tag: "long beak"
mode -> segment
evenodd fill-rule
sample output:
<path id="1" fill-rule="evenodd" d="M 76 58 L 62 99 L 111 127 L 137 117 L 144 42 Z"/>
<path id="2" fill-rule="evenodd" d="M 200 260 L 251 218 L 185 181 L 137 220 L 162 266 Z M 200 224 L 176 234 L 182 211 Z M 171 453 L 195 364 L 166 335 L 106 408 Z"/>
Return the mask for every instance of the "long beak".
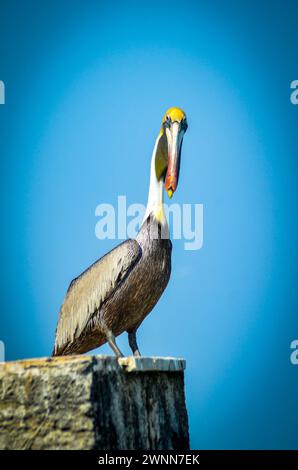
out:
<path id="1" fill-rule="evenodd" d="M 178 185 L 180 165 L 180 160 L 181 148 L 183 137 L 183 131 L 181 133 L 180 124 L 176 121 L 171 124 L 171 127 L 166 129 L 167 140 L 168 142 L 168 165 L 165 182 L 165 188 L 168 194 L 169 198 L 171 198 L 176 189 Z"/>

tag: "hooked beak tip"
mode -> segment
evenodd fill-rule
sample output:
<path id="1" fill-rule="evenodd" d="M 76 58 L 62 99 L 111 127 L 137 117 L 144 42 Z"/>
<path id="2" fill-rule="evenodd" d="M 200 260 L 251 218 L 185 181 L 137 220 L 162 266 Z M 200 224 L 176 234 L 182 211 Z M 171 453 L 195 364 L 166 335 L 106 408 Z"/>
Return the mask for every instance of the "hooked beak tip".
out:
<path id="1" fill-rule="evenodd" d="M 173 192 L 172 188 L 169 188 L 167 191 L 168 196 L 171 200 L 173 193 Z"/>

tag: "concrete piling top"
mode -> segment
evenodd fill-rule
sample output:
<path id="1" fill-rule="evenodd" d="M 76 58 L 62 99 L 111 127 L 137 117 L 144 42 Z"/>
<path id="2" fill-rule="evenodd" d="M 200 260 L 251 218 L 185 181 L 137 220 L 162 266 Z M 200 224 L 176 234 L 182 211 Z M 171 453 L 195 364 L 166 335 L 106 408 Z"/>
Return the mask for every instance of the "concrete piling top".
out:
<path id="1" fill-rule="evenodd" d="M 112 371 L 116 371 L 122 369 L 128 372 L 136 371 L 137 372 L 176 372 L 183 371 L 186 367 L 186 362 L 183 358 L 151 356 L 142 356 L 140 357 L 130 356 L 118 358 L 116 356 L 104 355 L 72 355 L 70 356 L 62 356 L 26 359 L 16 361 L 0 362 L 0 370 L 5 371 L 14 371 L 36 367 L 51 367 L 60 366 L 64 363 L 67 365 L 80 363 L 85 365 L 89 363 L 93 365 L 97 371 L 101 370 Z"/>

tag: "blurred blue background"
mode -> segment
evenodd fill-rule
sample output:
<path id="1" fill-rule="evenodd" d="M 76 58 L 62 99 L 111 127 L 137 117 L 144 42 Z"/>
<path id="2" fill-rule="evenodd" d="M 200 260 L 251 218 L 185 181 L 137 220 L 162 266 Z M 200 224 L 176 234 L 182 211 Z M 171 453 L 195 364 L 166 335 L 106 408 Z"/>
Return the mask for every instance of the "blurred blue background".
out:
<path id="1" fill-rule="evenodd" d="M 129 203 L 146 203 L 151 153 L 164 111 L 171 106 L 181 106 L 188 115 L 189 129 L 184 140 L 180 184 L 172 202 L 204 204 L 204 247 L 198 251 L 185 251 L 183 241 L 174 241 L 172 278 L 161 300 L 139 330 L 140 349 L 144 355 L 184 356 L 187 360 L 186 391 L 192 448 L 298 448 L 297 424 L 298 368 L 290 364 L 290 341 L 298 339 L 297 252 L 297 207 L 298 107 L 290 103 L 290 82 L 298 78 L 297 58 L 298 52 L 297 1 L 248 2 L 222 1 L 120 2 L 81 1 L 21 2 L 7 0 L 0 3 L 0 78 L 6 84 L 6 104 L 0 108 L 1 202 L 1 305 L 0 338 L 6 343 L 6 360 L 50 355 L 59 308 L 70 280 L 118 242 L 95 238 L 95 207 L 102 202 L 116 204 L 118 195 L 126 195 Z M 118 341 L 121 348 L 128 354 L 127 338 L 124 334 Z M 96 352 L 110 353 L 106 346 Z"/>

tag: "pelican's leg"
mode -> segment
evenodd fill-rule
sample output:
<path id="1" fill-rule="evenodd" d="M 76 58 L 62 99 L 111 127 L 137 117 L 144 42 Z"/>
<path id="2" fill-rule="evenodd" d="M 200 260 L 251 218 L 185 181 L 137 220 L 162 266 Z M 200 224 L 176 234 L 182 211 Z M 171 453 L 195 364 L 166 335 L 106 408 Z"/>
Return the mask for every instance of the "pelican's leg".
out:
<path id="1" fill-rule="evenodd" d="M 132 331 L 128 331 L 128 337 L 129 345 L 132 350 L 134 356 L 141 356 L 141 355 L 138 348 L 136 337 L 136 329 Z"/>
<path id="2" fill-rule="evenodd" d="M 115 337 L 110 329 L 106 333 L 107 340 L 110 346 L 118 358 L 119 357 L 124 357 L 123 353 L 121 352 L 116 343 Z"/>

